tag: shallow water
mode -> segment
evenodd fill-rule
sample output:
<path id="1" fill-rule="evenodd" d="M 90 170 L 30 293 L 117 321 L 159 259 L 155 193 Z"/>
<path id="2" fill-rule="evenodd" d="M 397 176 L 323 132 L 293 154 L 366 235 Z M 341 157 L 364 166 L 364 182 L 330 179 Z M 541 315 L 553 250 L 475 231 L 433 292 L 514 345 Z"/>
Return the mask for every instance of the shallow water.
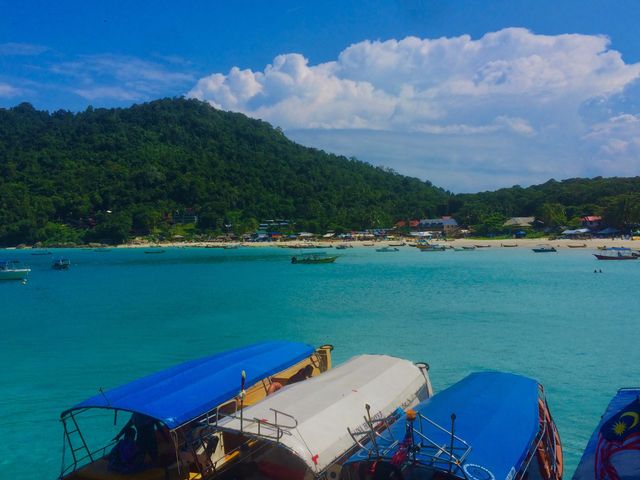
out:
<path id="1" fill-rule="evenodd" d="M 563 250 L 556 254 L 535 254 L 528 250 L 495 248 L 461 252 L 423 253 L 407 246 L 396 253 L 378 253 L 369 248 L 342 250 L 335 265 L 290 265 L 291 250 L 265 248 L 228 250 L 210 249 L 169 249 L 163 255 L 147 255 L 140 249 L 99 252 L 80 250 L 54 251 L 72 260 L 70 271 L 50 270 L 51 257 L 33 256 L 26 250 L 0 251 L 0 258 L 17 259 L 33 268 L 27 285 L 9 281 L 0 284 L 0 361 L 4 368 L 0 372 L 0 478 L 54 478 L 59 474 L 62 436 L 59 412 L 95 393 L 99 387 L 109 388 L 179 362 L 256 341 L 280 338 L 319 344 L 333 343 L 338 363 L 357 353 L 385 353 L 428 363 L 435 390 L 440 390 L 473 371 L 490 369 L 512 371 L 537 378 L 544 386 L 564 444 L 567 479 L 571 476 L 589 436 L 613 393 L 620 387 L 640 385 L 638 329 L 640 262 L 597 262 L 588 250 Z M 38 469 L 23 467 L 36 464 Z"/>

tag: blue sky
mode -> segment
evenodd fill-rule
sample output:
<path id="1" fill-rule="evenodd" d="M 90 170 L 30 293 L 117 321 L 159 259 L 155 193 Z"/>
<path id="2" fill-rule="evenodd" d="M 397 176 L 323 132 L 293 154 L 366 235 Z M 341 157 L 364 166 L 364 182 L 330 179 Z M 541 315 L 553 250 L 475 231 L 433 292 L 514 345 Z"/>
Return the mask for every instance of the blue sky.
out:
<path id="1" fill-rule="evenodd" d="M 640 31 L 634 22 L 640 17 L 640 2 L 619 0 L 603 1 L 367 1 L 275 2 L 75 1 L 2 1 L 0 21 L 0 107 L 9 107 L 26 100 L 38 108 L 80 110 L 89 106 L 125 106 L 162 97 L 187 95 L 205 100 L 218 108 L 239 111 L 283 127 L 289 136 L 299 142 L 390 167 L 456 191 L 472 191 L 579 176 L 640 175 L 640 53 Z"/>

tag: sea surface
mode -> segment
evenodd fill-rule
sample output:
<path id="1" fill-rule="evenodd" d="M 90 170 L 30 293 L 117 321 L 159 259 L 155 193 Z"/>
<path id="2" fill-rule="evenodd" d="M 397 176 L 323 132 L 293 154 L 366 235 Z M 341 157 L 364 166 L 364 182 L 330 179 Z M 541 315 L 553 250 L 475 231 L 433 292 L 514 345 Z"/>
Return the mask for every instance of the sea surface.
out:
<path id="1" fill-rule="evenodd" d="M 92 395 L 176 363 L 261 340 L 282 339 L 335 345 L 334 357 L 339 363 L 359 353 L 383 353 L 427 362 L 436 392 L 478 370 L 503 370 L 535 377 L 543 384 L 564 444 L 566 479 L 571 476 L 590 435 L 610 399 L 619 387 L 640 385 L 640 351 L 638 347 L 640 262 L 597 262 L 589 249 L 563 250 L 555 254 L 536 254 L 526 249 L 492 248 L 461 252 L 423 253 L 405 246 L 395 253 L 378 253 L 372 248 L 344 249 L 335 265 L 291 265 L 290 256 L 297 251 L 274 248 L 242 248 L 235 250 L 182 248 L 168 249 L 164 254 L 148 255 L 142 249 L 80 250 L 53 250 L 55 256 L 65 256 L 73 262 L 70 271 L 52 271 L 50 256 L 33 256 L 29 250 L 0 250 L 0 258 L 19 260 L 32 268 L 28 283 L 0 282 L 0 479 L 54 479 L 60 472 L 62 433 L 59 412 Z"/>

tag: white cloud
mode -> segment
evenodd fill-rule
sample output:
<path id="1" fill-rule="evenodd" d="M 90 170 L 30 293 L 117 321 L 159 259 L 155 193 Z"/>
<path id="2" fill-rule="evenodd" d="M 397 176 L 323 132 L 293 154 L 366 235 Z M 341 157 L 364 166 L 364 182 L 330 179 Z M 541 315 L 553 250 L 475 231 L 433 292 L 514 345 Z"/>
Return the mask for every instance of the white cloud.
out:
<path id="1" fill-rule="evenodd" d="M 312 66 L 301 54 L 281 54 L 261 72 L 233 67 L 228 74 L 216 73 L 200 79 L 187 95 L 208 101 L 218 108 L 243 112 L 281 126 L 304 143 L 393 167 L 398 171 L 414 174 L 454 190 L 460 190 L 459 171 L 464 171 L 465 189 L 491 188 L 513 183 L 528 184 L 554 177 L 603 175 L 640 174 L 640 166 L 630 165 L 627 157 L 633 153 L 638 125 L 619 120 L 631 103 L 640 101 L 640 64 L 625 64 L 619 52 L 611 49 L 607 37 L 573 34 L 552 36 L 538 35 L 523 29 L 509 28 L 473 40 L 468 36 L 433 39 L 406 38 L 401 40 L 365 41 L 347 47 L 334 61 Z M 377 135 L 365 131 L 386 132 L 385 158 L 381 158 L 381 146 L 370 140 Z M 404 149 L 402 143 L 408 141 L 416 147 Z"/>
<path id="2" fill-rule="evenodd" d="M 10 98 L 15 97 L 22 94 L 23 90 L 15 87 L 9 84 L 0 82 L 0 97 Z"/>
<path id="3" fill-rule="evenodd" d="M 42 45 L 22 43 L 9 42 L 0 44 L 0 56 L 35 56 L 40 54 L 48 50 L 48 47 Z"/>
<path id="4" fill-rule="evenodd" d="M 72 61 L 55 64 L 50 70 L 54 73 L 74 79 L 75 85 L 71 90 L 75 93 L 89 100 L 106 99 L 112 99 L 120 101 L 132 101 L 145 100 L 164 93 L 168 89 L 180 88 L 194 80 L 193 76 L 186 73 L 175 71 L 160 63 L 144 60 L 134 57 L 109 54 L 83 56 Z"/>

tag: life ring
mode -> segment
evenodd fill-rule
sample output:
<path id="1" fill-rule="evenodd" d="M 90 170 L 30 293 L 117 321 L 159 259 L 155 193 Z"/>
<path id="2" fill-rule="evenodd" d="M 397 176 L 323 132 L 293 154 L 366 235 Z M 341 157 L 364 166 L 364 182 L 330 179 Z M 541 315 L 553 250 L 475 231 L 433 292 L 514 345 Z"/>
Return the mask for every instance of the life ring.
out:
<path id="1" fill-rule="evenodd" d="M 540 425 L 547 425 L 544 435 L 536 450 L 536 454 L 541 474 L 545 480 L 558 480 L 562 478 L 563 468 L 563 461 L 562 448 L 559 434 L 555 425 L 551 418 L 549 410 L 544 400 L 540 397 L 539 401 Z M 546 447 L 552 444 L 553 441 L 555 445 L 555 458 L 550 458 L 549 453 Z M 551 464 L 555 461 L 555 465 Z"/>
<path id="2" fill-rule="evenodd" d="M 277 382 L 272 382 L 269 387 L 267 391 L 267 396 L 268 396 L 283 388 L 283 386 L 281 383 Z"/>

